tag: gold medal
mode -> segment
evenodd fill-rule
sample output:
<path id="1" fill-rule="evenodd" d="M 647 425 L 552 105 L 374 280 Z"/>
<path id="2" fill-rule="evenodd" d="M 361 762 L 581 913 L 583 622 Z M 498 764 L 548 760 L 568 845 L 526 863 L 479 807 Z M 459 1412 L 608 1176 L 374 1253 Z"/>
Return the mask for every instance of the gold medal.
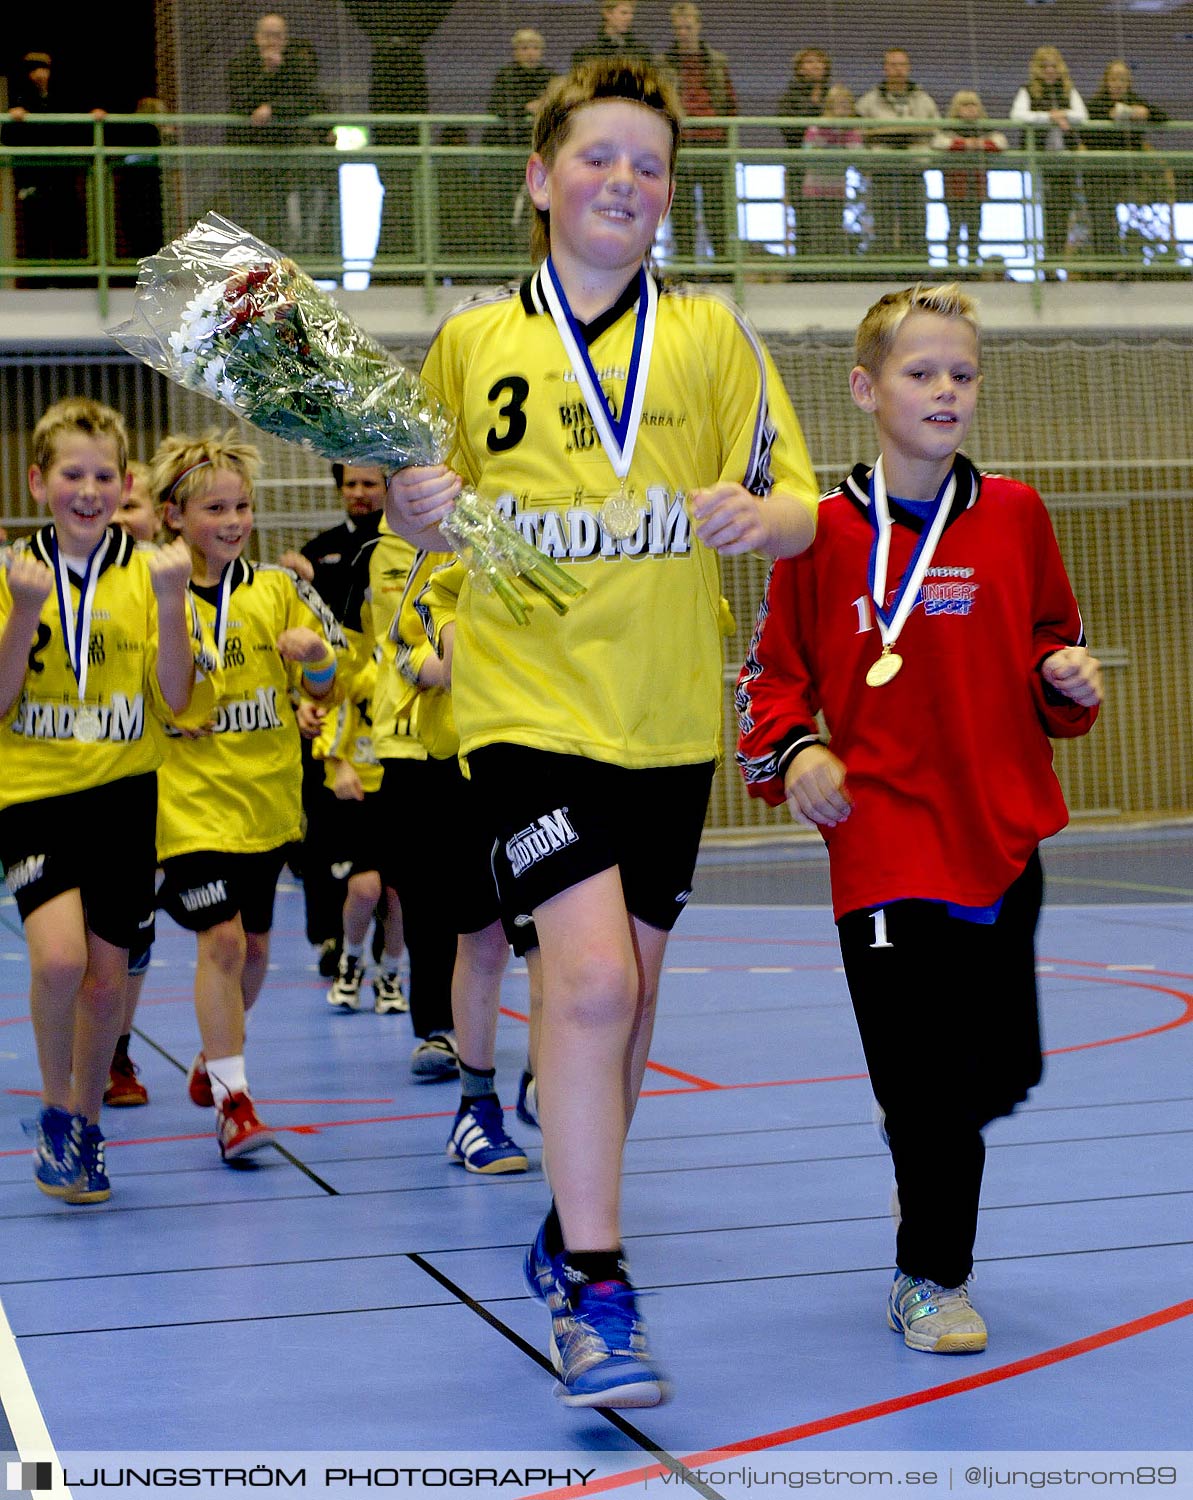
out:
<path id="1" fill-rule="evenodd" d="M 103 738 L 103 720 L 99 710 L 90 705 L 81 705 L 76 709 L 73 727 L 73 735 L 76 740 L 85 743 L 94 743 Z"/>
<path id="2" fill-rule="evenodd" d="M 643 508 L 623 486 L 608 496 L 602 504 L 599 516 L 602 527 L 611 538 L 623 540 L 634 536 L 641 524 Z"/>
<path id="3" fill-rule="evenodd" d="M 888 684 L 897 676 L 903 665 L 903 657 L 886 646 L 879 658 L 874 661 L 866 672 L 865 679 L 868 686 L 878 687 Z"/>

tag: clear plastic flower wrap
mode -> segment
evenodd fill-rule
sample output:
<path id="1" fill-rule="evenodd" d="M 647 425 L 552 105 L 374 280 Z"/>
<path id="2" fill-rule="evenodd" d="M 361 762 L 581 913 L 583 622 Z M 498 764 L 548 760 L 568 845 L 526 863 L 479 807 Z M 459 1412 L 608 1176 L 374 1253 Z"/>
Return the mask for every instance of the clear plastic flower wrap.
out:
<path id="1" fill-rule="evenodd" d="M 208 395 L 262 431 L 297 443 L 333 461 L 392 469 L 445 462 L 454 436 L 454 417 L 424 384 L 356 325 L 293 261 L 223 216 L 210 212 L 184 235 L 141 263 L 132 317 L 109 332 L 125 350 L 177 383 Z M 465 560 L 475 583 L 496 593 L 517 623 L 526 623 L 534 599 L 543 598 L 561 615 L 583 586 L 529 542 L 473 491 L 465 488 L 441 530 Z"/>

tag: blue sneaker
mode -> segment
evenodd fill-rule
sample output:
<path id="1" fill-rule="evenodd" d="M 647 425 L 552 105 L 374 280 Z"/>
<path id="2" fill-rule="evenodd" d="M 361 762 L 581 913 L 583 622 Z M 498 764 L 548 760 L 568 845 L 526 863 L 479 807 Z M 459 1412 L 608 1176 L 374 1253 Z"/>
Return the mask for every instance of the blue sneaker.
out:
<path id="1" fill-rule="evenodd" d="M 496 1096 L 475 1098 L 462 1103 L 446 1147 L 448 1159 L 462 1165 L 470 1172 L 489 1175 L 527 1171 L 529 1163 L 525 1153 L 504 1131 L 502 1107 Z"/>
<path id="2" fill-rule="evenodd" d="M 61 1108 L 51 1106 L 42 1109 L 36 1124 L 36 1143 L 34 1153 L 36 1184 L 41 1191 L 53 1197 L 65 1197 L 80 1175 L 80 1138 L 82 1127 L 82 1119 Z"/>
<path id="3" fill-rule="evenodd" d="M 637 1311 L 635 1290 L 627 1282 L 615 1280 L 588 1284 L 579 1289 L 574 1303 L 552 1309 L 552 1360 L 561 1381 L 555 1392 L 566 1405 L 577 1407 L 631 1408 L 656 1406 L 668 1398 L 667 1385 L 660 1372 L 649 1360 L 644 1322 Z"/>
<path id="4" fill-rule="evenodd" d="M 548 1254 L 545 1243 L 546 1218 L 544 1218 L 534 1240 L 525 1253 L 523 1268 L 527 1288 L 536 1299 L 546 1304 L 553 1312 L 567 1301 L 557 1261 Z"/>
<path id="5" fill-rule="evenodd" d="M 104 1139 L 99 1127 L 93 1123 L 82 1126 L 78 1149 L 80 1169 L 77 1179 L 65 1192 L 65 1201 L 74 1204 L 87 1204 L 105 1201 L 110 1198 L 110 1182 L 105 1170 Z"/>
<path id="6" fill-rule="evenodd" d="M 515 1109 L 517 1117 L 521 1122 L 534 1128 L 541 1128 L 538 1115 L 537 1092 L 535 1075 L 528 1070 L 524 1070 L 521 1077 Z"/>

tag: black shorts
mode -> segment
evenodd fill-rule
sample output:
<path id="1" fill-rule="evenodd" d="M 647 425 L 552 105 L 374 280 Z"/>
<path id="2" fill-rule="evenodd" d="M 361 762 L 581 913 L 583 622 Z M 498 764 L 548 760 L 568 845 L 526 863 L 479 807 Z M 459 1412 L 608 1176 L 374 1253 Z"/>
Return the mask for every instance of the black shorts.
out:
<path id="1" fill-rule="evenodd" d="M 469 754 L 472 781 L 494 833 L 493 864 L 506 931 L 520 953 L 537 944 L 530 934 L 535 909 L 551 898 L 606 869 L 619 869 L 628 913 L 661 931 L 671 931 L 689 898 L 714 770 L 714 762 L 632 770 L 595 760 L 510 745 L 492 745 Z"/>
<path id="2" fill-rule="evenodd" d="M 156 773 L 144 773 L 85 790 L 12 806 L 0 811 L 0 860 L 6 873 L 5 882 L 16 901 L 22 919 L 65 891 L 79 889 L 88 928 L 104 941 L 127 950 L 136 943 L 138 925 L 153 908 L 157 787 Z"/>
<path id="3" fill-rule="evenodd" d="M 189 931 L 202 932 L 239 915 L 245 932 L 261 935 L 271 930 L 276 887 L 289 845 L 272 850 L 245 854 L 202 851 L 175 856 L 162 862 L 164 879 L 158 893 L 158 903 L 180 926 Z"/>
<path id="4" fill-rule="evenodd" d="M 337 799 L 330 792 L 331 801 L 322 811 L 323 824 L 319 833 L 320 852 L 335 879 L 345 879 L 354 874 L 381 870 L 384 862 L 385 824 L 379 790 L 365 794 L 363 801 Z"/>
<path id="5" fill-rule="evenodd" d="M 479 804 L 472 784 L 464 778 L 455 757 L 444 759 L 386 759 L 379 801 L 378 826 L 383 833 L 380 869 L 385 883 L 399 892 L 405 916 L 412 885 L 447 907 L 448 925 L 457 933 L 475 933 L 491 925 L 499 916 L 498 894 L 491 870 L 492 829 L 478 814 Z"/>

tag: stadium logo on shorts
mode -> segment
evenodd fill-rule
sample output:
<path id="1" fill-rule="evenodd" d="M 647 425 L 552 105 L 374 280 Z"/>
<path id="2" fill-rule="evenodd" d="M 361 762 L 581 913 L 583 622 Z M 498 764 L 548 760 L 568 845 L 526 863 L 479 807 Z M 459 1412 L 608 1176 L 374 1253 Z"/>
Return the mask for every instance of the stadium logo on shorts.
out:
<path id="1" fill-rule="evenodd" d="M 9 891 L 13 895 L 42 876 L 44 870 L 45 854 L 25 857 L 5 873 L 5 883 Z"/>
<path id="2" fill-rule="evenodd" d="M 184 910 L 192 912 L 211 907 L 227 900 L 226 886 L 223 879 L 209 882 L 202 886 L 181 892 L 179 898 Z"/>
<path id="3" fill-rule="evenodd" d="M 541 817 L 506 842 L 505 850 L 514 878 L 519 877 L 535 864 L 554 852 L 578 841 L 578 836 L 568 818 L 566 808 L 561 808 Z"/>

